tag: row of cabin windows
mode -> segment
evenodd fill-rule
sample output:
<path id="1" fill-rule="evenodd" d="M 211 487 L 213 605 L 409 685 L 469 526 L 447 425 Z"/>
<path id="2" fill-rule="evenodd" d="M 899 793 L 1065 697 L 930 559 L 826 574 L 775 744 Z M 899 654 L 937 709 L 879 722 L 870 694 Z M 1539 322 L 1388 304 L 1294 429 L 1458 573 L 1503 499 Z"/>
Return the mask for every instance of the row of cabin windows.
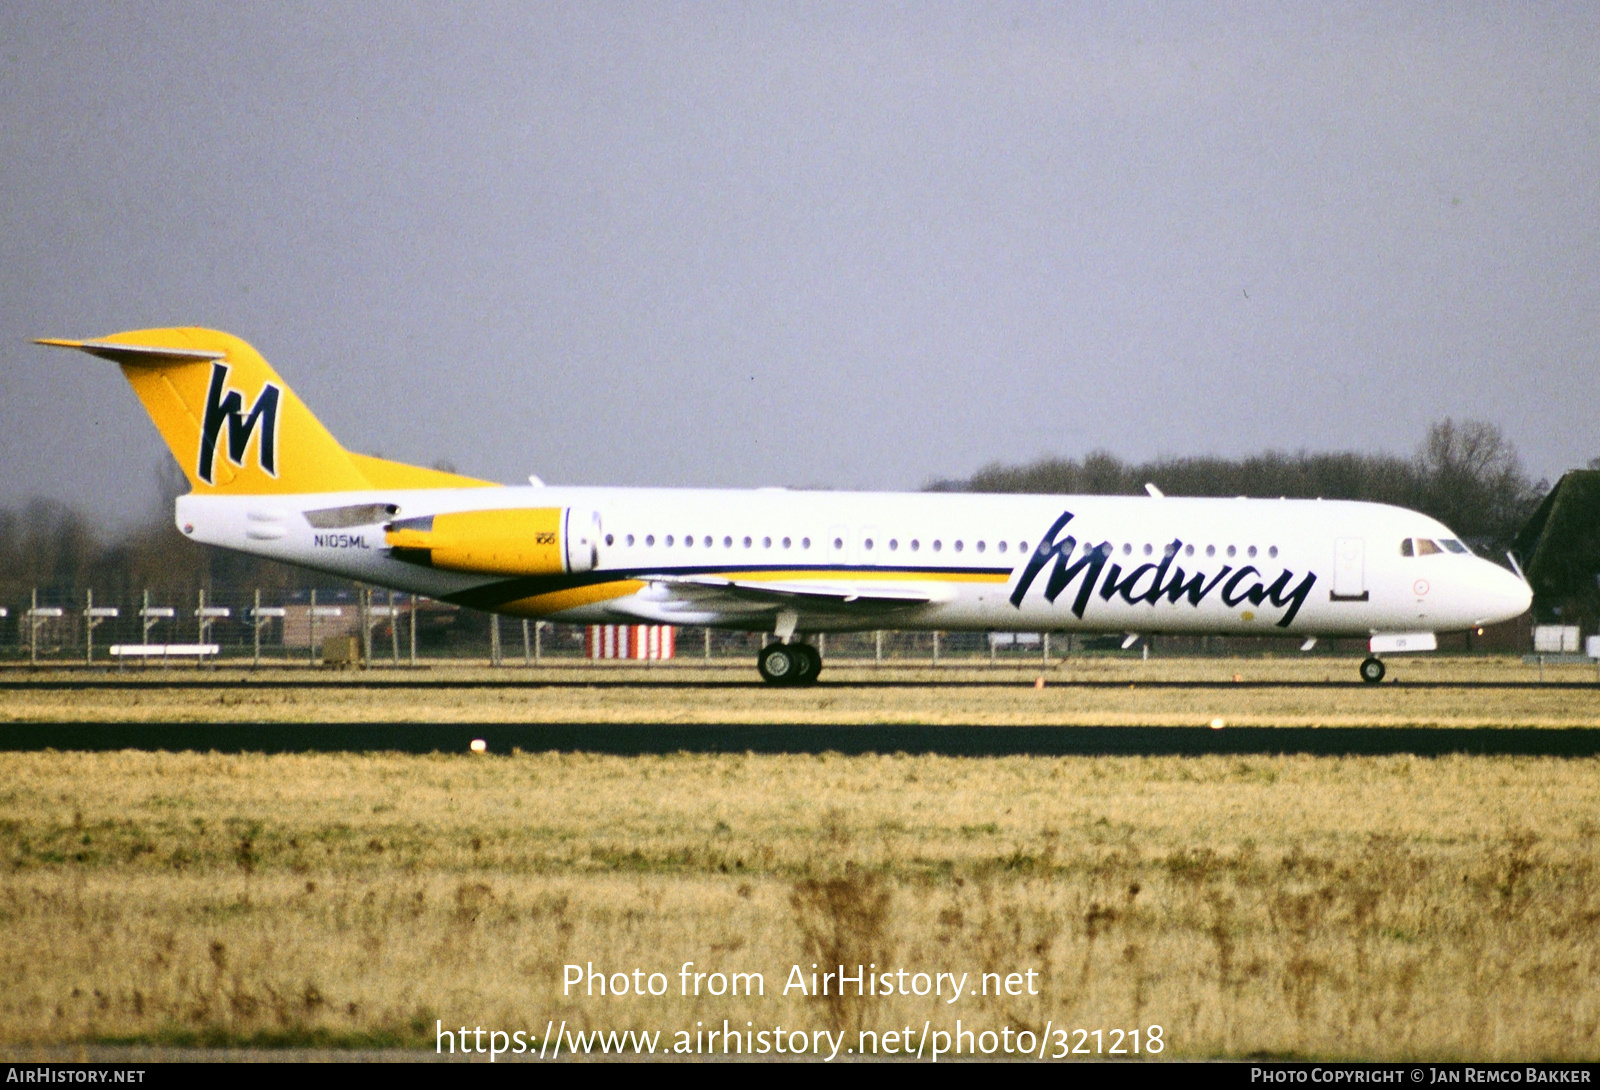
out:
<path id="1" fill-rule="evenodd" d="M 1169 544 L 1162 549 L 1163 558 L 1178 554 L 1178 545 Z M 1224 546 L 1221 553 L 1227 557 L 1237 557 L 1239 551 L 1238 546 Z M 1260 552 L 1257 546 L 1245 546 L 1245 555 L 1253 561 Z M 1205 546 L 1205 554 L 1213 558 L 1218 552 L 1218 546 Z M 1267 555 L 1277 560 L 1278 546 L 1267 546 Z M 1195 553 L 1195 547 L 1188 543 L 1184 548 L 1184 555 L 1191 558 Z M 1122 555 L 1130 555 L 1134 550 L 1130 543 L 1122 547 Z M 1154 554 L 1156 548 L 1147 544 L 1144 548 L 1144 555 Z"/>
<path id="2" fill-rule="evenodd" d="M 685 535 L 680 539 L 670 534 L 661 538 L 661 545 L 668 547 L 679 545 L 687 548 L 696 546 L 696 535 Z M 760 539 L 760 548 L 769 549 L 776 544 L 783 549 L 791 549 L 795 540 L 787 536 L 776 539 L 766 535 Z M 747 550 L 756 546 L 756 539 L 745 535 L 739 542 Z M 887 543 L 888 551 L 898 551 L 902 545 L 898 538 L 890 538 Z M 700 539 L 702 547 L 709 548 L 715 546 L 715 538 L 709 534 Z M 643 537 L 643 546 L 652 547 L 657 544 L 656 535 L 648 534 Z M 912 539 L 907 543 L 910 551 L 917 552 L 923 547 L 920 539 Z M 862 540 L 863 551 L 872 551 L 876 543 L 872 537 Z M 722 537 L 723 548 L 733 548 L 736 540 L 731 535 Z M 930 546 L 933 552 L 941 552 L 944 546 L 942 539 L 934 539 Z M 964 552 L 967 543 L 958 539 L 952 543 L 953 551 Z M 800 548 L 809 550 L 813 540 L 807 535 L 799 540 Z M 1010 547 L 1008 542 L 1002 541 L 995 544 L 996 552 L 1007 553 Z M 989 543 L 981 540 L 974 544 L 975 552 L 985 553 Z M 623 537 L 624 546 L 631 547 L 636 545 L 635 535 L 628 534 Z M 831 542 L 835 551 L 845 548 L 844 538 L 836 538 Z M 1016 544 L 1016 551 L 1024 554 L 1029 546 L 1023 541 Z M 607 546 L 615 545 L 615 535 L 607 534 L 604 539 Z"/>
<path id="3" fill-rule="evenodd" d="M 680 539 L 670 534 L 661 539 L 662 546 L 669 547 L 680 544 L 686 548 L 695 547 L 696 535 L 685 535 Z M 1234 558 L 1240 553 L 1239 547 L 1231 544 L 1221 550 L 1227 558 Z M 789 549 L 795 544 L 791 537 L 786 536 L 775 540 L 782 549 Z M 745 536 L 739 542 L 745 550 L 755 547 L 756 538 Z M 709 534 L 699 539 L 704 548 L 715 547 L 715 538 Z M 1257 558 L 1258 546 L 1249 545 L 1243 549 L 1246 558 Z M 653 533 L 643 536 L 644 547 L 654 547 L 658 540 Z M 728 534 L 720 541 L 724 548 L 734 548 L 736 539 Z M 1178 552 L 1175 543 L 1163 547 L 1163 556 L 1172 557 Z M 1204 556 L 1215 557 L 1220 549 L 1215 545 L 1208 545 L 1204 547 Z M 919 538 L 908 541 L 909 550 L 916 553 L 923 546 Z M 762 549 L 773 548 L 775 538 L 767 536 L 760 539 Z M 863 551 L 873 551 L 875 544 L 874 538 L 865 538 L 862 542 Z M 898 551 L 901 543 L 896 537 L 887 541 L 888 551 Z M 995 544 L 997 553 L 1007 553 L 1010 547 L 1009 542 L 1001 541 Z M 636 536 L 630 533 L 623 536 L 624 546 L 636 546 Z M 1196 554 L 1196 545 L 1183 545 L 1183 554 L 1190 558 Z M 979 540 L 974 544 L 975 552 L 984 553 L 988 547 L 987 541 Z M 959 553 L 965 550 L 965 541 L 958 539 L 952 543 L 953 551 Z M 1146 542 L 1142 547 L 1142 554 L 1148 557 L 1154 555 L 1155 547 Z M 943 548 L 942 538 L 931 541 L 931 551 L 940 552 Z M 836 537 L 831 543 L 835 551 L 845 548 L 844 539 Z M 800 548 L 808 550 L 813 544 L 809 536 L 800 538 Z M 1133 543 L 1125 543 L 1120 547 L 1123 555 L 1133 555 Z M 1278 547 L 1274 545 L 1265 550 L 1269 559 L 1278 557 Z M 1026 540 L 1016 543 L 1017 553 L 1026 553 L 1028 548 Z M 604 539 L 607 546 L 615 545 L 615 535 L 607 534 Z M 1402 550 L 1405 555 L 1411 555 L 1409 539 Z M 1458 547 L 1455 551 L 1461 551 L 1457 542 L 1445 542 Z"/>
<path id="4" fill-rule="evenodd" d="M 1439 554 L 1447 551 L 1451 553 L 1465 554 L 1471 551 L 1457 539 L 1441 539 L 1437 542 L 1424 538 L 1408 538 L 1401 541 L 1400 554 L 1404 557 L 1421 556 Z"/>

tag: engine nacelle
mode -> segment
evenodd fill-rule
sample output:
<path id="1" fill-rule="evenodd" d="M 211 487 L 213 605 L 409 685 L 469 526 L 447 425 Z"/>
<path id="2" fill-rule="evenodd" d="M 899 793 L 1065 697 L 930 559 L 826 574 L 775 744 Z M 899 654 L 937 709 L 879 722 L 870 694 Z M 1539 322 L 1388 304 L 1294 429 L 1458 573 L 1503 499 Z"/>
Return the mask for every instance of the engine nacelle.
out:
<path id="1" fill-rule="evenodd" d="M 601 522 L 596 511 L 568 508 L 519 508 L 457 512 L 395 520 L 385 526 L 386 542 L 396 559 L 446 570 L 498 575 L 539 575 L 592 571 L 598 561 Z"/>

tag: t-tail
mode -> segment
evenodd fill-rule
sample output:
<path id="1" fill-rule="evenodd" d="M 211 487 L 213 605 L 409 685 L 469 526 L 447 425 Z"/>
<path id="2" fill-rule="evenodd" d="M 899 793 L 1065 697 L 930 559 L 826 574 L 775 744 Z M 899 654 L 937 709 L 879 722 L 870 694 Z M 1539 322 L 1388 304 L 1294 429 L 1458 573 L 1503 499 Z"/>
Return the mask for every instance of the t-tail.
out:
<path id="1" fill-rule="evenodd" d="M 356 454 L 345 450 L 257 351 L 237 336 L 202 328 L 167 328 L 130 331 L 90 340 L 40 339 L 37 343 L 80 350 L 118 364 L 187 477 L 195 494 L 273 494 L 359 491 L 377 488 L 449 488 L 491 484 L 476 479 Z"/>

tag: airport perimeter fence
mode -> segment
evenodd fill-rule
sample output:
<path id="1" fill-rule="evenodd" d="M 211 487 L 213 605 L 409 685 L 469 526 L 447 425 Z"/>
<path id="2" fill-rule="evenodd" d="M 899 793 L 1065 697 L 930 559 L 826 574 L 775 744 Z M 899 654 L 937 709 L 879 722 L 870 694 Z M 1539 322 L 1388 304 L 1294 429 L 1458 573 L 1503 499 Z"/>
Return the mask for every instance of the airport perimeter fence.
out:
<path id="1" fill-rule="evenodd" d="M 292 592 L 212 590 L 182 603 L 148 591 L 131 601 L 111 600 L 90 590 L 72 596 L 40 587 L 26 601 L 0 604 L 0 661 L 51 666 L 78 664 L 123 668 L 224 662 L 228 665 L 411 667 L 450 661 L 507 666 L 589 662 L 585 626 L 497 616 L 399 592 L 323 588 Z M 1051 643 L 1048 634 L 931 633 L 889 631 L 812 636 L 830 657 L 879 662 L 1040 659 Z M 770 636 L 697 627 L 678 628 L 671 658 L 677 663 L 737 662 L 747 666 Z M 1056 636 L 1056 654 L 1069 650 L 1070 639 Z"/>
<path id="2" fill-rule="evenodd" d="M 255 665 L 279 667 L 301 665 L 419 666 L 442 660 L 497 660 L 520 659 L 525 635 L 528 660 L 579 659 L 584 655 L 583 627 L 500 618 L 419 596 L 373 589 L 324 588 L 293 591 L 214 589 L 183 602 L 147 590 L 130 601 L 110 600 L 89 590 L 70 595 L 39 587 L 25 601 L 0 603 L 0 660 L 55 665 L 71 663 L 119 667 L 226 662 L 229 666 Z"/>
<path id="3" fill-rule="evenodd" d="M 204 591 L 187 601 L 170 600 L 148 590 L 132 600 L 109 600 L 90 591 L 67 592 L 36 588 L 26 600 L 0 603 L 0 662 L 49 666 L 76 664 L 123 668 L 221 662 L 231 666 L 320 666 L 415 667 L 450 662 L 505 666 L 589 663 L 587 626 L 497 616 L 422 597 L 379 589 L 322 588 L 291 591 L 227 588 Z M 810 636 L 829 660 L 869 664 L 1045 664 L 1080 655 L 1240 655 L 1294 652 L 1298 644 L 1280 639 L 1130 634 L 1087 635 L 1061 632 L 920 632 L 885 630 Z M 693 627 L 677 628 L 671 658 L 679 664 L 750 664 L 770 635 Z M 1520 652 L 1527 649 L 1532 629 L 1515 621 L 1503 632 L 1459 638 L 1445 650 Z M 1318 654 L 1352 654 L 1364 651 L 1364 640 L 1331 640 L 1318 643 Z"/>

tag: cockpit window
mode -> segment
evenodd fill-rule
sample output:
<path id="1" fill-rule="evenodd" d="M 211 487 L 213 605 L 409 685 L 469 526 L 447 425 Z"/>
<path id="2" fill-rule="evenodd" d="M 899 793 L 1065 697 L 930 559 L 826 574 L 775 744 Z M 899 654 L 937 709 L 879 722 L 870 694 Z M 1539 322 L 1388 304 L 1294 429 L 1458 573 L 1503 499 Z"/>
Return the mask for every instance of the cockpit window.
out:
<path id="1" fill-rule="evenodd" d="M 1471 551 L 1461 542 L 1455 539 L 1441 539 L 1441 543 L 1449 552 L 1460 554 L 1466 554 Z"/>
<path id="2" fill-rule="evenodd" d="M 1400 551 L 1401 555 L 1405 557 L 1441 554 L 1447 549 L 1452 552 L 1464 552 L 1468 551 L 1459 541 L 1444 539 L 1442 549 L 1440 544 L 1430 539 L 1422 538 L 1409 538 L 1402 541 Z"/>

